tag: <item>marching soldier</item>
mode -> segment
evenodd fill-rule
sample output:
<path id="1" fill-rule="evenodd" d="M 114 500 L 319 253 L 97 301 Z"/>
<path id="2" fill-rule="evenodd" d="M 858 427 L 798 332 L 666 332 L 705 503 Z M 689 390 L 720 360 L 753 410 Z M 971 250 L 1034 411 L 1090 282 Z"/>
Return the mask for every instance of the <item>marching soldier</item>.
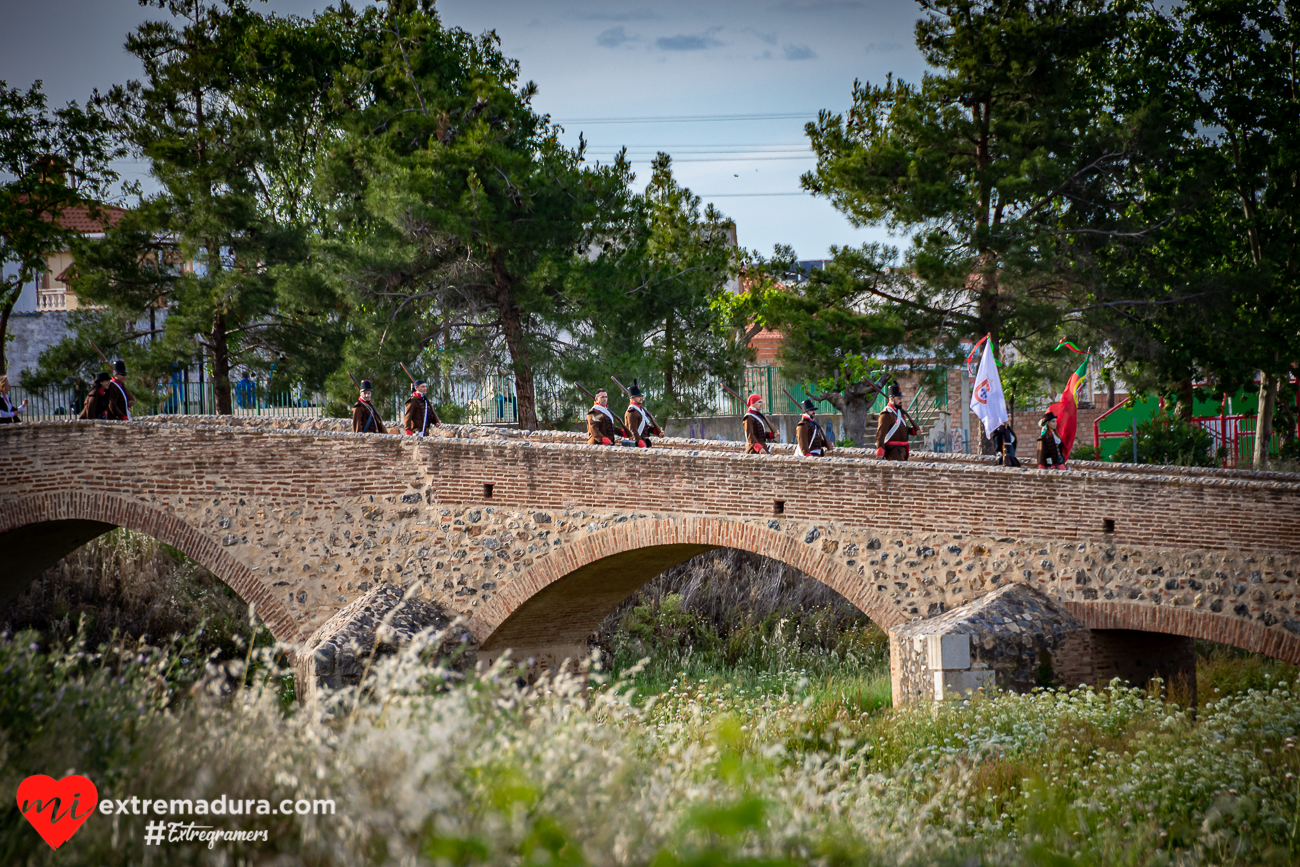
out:
<path id="1" fill-rule="evenodd" d="M 387 434 L 386 428 L 378 411 L 373 407 L 372 400 L 373 394 L 371 380 L 362 380 L 360 384 L 359 398 L 353 408 L 353 431 L 361 433 L 372 433 Z"/>
<path id="2" fill-rule="evenodd" d="M 880 414 L 876 438 L 877 456 L 889 460 L 905 461 L 909 459 L 910 448 L 909 437 L 917 435 L 920 431 L 908 418 L 903 406 L 903 396 L 899 385 L 895 383 L 889 387 L 888 404 Z"/>
<path id="3" fill-rule="evenodd" d="M 626 433 L 608 408 L 608 395 L 605 389 L 599 387 L 594 394 L 594 404 L 587 414 L 588 444 L 599 444 L 610 445 Z"/>
<path id="4" fill-rule="evenodd" d="M 652 444 L 648 435 L 663 436 L 662 431 L 652 415 L 644 405 L 644 396 L 635 379 L 628 391 L 630 402 L 624 417 L 624 426 L 636 440 L 638 447 L 647 448 Z"/>
<path id="5" fill-rule="evenodd" d="M 762 410 L 762 397 L 757 394 L 751 394 L 747 400 L 747 410 L 743 420 L 747 444 L 747 453 L 764 454 L 770 454 L 769 442 L 775 440 L 776 435 Z"/>
<path id="6" fill-rule="evenodd" d="M 131 420 L 131 414 L 130 410 L 135 400 L 125 385 L 126 367 L 124 361 L 120 359 L 113 362 L 113 374 L 111 378 L 106 384 L 106 412 L 105 417 L 111 420 Z"/>
<path id="7" fill-rule="evenodd" d="M 797 455 L 819 457 L 830 451 L 833 447 L 825 433 L 816 420 L 816 405 L 811 399 L 804 399 L 801 404 L 803 414 L 796 428 L 797 446 Z"/>
<path id="8" fill-rule="evenodd" d="M 107 389 L 111 376 L 104 371 L 96 375 L 91 391 L 87 395 L 83 407 L 78 417 L 82 419 L 100 419 L 107 418 Z"/>
<path id="9" fill-rule="evenodd" d="M 1062 454 L 1062 441 L 1056 432 L 1057 422 L 1055 414 L 1049 410 L 1042 417 L 1040 429 L 1041 433 L 1037 447 L 1037 463 L 1039 469 L 1065 469 L 1065 460 Z"/>
<path id="10" fill-rule="evenodd" d="M 428 429 L 432 426 L 440 426 L 441 422 L 436 412 L 427 398 L 428 384 L 423 380 L 416 380 L 413 384 L 413 390 L 405 405 L 405 412 L 403 424 L 406 436 L 427 436 Z"/>

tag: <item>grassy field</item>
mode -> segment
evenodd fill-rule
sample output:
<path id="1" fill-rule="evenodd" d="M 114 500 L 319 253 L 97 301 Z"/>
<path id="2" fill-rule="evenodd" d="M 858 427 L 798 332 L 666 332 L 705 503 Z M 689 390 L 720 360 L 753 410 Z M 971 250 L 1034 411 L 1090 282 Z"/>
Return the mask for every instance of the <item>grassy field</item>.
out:
<path id="1" fill-rule="evenodd" d="M 268 831 L 266 842 L 142 845 L 147 816 L 94 816 L 56 853 L 22 820 L 13 801 L 0 801 L 0 864 L 377 864 L 644 865 L 1293 864 L 1300 861 L 1300 687 L 1292 667 L 1210 645 L 1200 649 L 1201 706 L 1189 712 L 1148 691 L 1121 687 L 986 698 L 937 706 L 889 709 L 884 637 L 841 601 L 775 564 L 726 552 L 666 574 L 629 601 L 601 628 L 590 689 L 566 679 L 520 693 L 508 669 L 457 682 L 417 647 L 379 664 L 365 696 L 344 690 L 314 709 L 286 704 L 275 647 L 249 646 L 247 628 L 215 642 L 210 633 L 167 643 L 120 640 L 88 644 L 67 631 L 9 631 L 0 636 L 0 775 L 8 792 L 29 774 L 86 774 L 105 798 L 334 799 L 334 816 L 259 815 L 204 820 L 221 828 Z"/>

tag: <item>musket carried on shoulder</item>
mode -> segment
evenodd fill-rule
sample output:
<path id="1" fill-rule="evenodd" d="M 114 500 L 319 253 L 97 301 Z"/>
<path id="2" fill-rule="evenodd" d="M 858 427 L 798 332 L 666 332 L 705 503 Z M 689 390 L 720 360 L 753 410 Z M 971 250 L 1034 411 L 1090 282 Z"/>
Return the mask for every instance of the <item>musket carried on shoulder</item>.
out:
<path id="1" fill-rule="evenodd" d="M 641 407 L 649 418 L 653 431 L 656 436 L 663 436 L 662 430 L 653 415 L 648 409 Z M 629 390 L 615 376 L 611 375 L 611 379 L 623 392 L 631 401 L 632 396 Z M 636 434 L 631 431 L 627 432 L 635 438 Z"/>
<path id="2" fill-rule="evenodd" d="M 625 446 L 630 446 L 635 445 L 625 436 L 629 433 L 619 424 L 620 436 L 621 440 L 620 445 Z M 573 384 L 581 391 L 585 394 L 595 403 L 595 394 L 586 388 L 580 383 L 574 382 Z M 590 414 L 590 409 L 587 413 Z"/>
<path id="3" fill-rule="evenodd" d="M 740 405 L 743 413 L 742 418 L 750 413 L 749 405 L 740 395 L 724 383 L 721 383 L 721 387 L 736 400 Z M 775 433 L 765 423 L 764 428 L 769 440 L 775 437 Z M 762 445 L 765 454 L 771 454 L 771 446 L 765 441 Z"/>
<path id="4" fill-rule="evenodd" d="M 741 407 L 742 413 L 748 410 L 746 402 L 739 394 L 724 383 L 720 383 L 723 390 L 737 401 Z"/>
<path id="5" fill-rule="evenodd" d="M 111 362 L 92 340 L 87 341 L 97 354 L 110 369 L 112 368 Z"/>
<path id="6" fill-rule="evenodd" d="M 821 434 L 823 440 L 830 444 L 829 438 L 818 422 L 814 419 L 809 419 L 815 431 Z M 782 386 L 782 391 L 789 400 L 794 403 L 798 411 L 802 414 L 803 410 L 802 404 L 794 398 L 786 388 Z M 798 445 L 796 441 L 796 449 Z"/>

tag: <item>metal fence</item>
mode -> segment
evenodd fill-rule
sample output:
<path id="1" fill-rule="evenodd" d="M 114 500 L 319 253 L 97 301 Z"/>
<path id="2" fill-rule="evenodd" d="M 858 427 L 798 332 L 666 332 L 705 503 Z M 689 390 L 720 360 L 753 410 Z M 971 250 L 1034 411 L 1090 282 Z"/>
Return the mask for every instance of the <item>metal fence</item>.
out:
<path id="1" fill-rule="evenodd" d="M 268 393 L 263 389 L 245 387 L 241 389 L 238 383 L 232 387 L 232 414 L 241 417 L 265 416 L 278 417 L 313 418 L 321 416 L 321 395 L 300 390 Z M 151 391 L 134 390 L 132 394 L 136 401 L 132 411 L 136 417 L 182 414 L 216 414 L 216 403 L 211 383 L 189 383 L 179 382 Z M 74 418 L 79 415 L 87 394 L 86 388 L 50 388 L 35 392 L 14 386 L 10 396 L 16 405 L 27 399 L 28 407 L 21 417 L 26 421 Z"/>
<path id="2" fill-rule="evenodd" d="M 787 413 L 799 412 L 783 392 L 800 402 L 817 391 L 807 383 L 794 381 L 775 366 L 759 365 L 746 367 L 739 382 L 726 383 L 716 377 L 675 389 L 683 401 L 697 408 L 697 416 L 736 416 L 745 413 L 745 406 L 727 393 L 726 387 L 735 387 L 742 398 L 754 393 L 762 396 L 768 412 Z M 478 379 L 453 379 L 430 382 L 430 398 L 435 405 L 454 407 L 458 422 L 473 424 L 518 424 L 518 405 L 513 374 L 497 372 Z M 257 416 L 317 418 L 326 401 L 322 394 L 301 389 L 270 391 L 264 383 L 244 378 L 232 384 L 232 408 L 234 416 Z M 217 413 L 211 380 L 196 382 L 178 378 L 152 391 L 135 391 L 135 416 Z M 535 380 L 538 419 L 544 427 L 581 419 L 590 402 L 574 384 L 558 378 L 542 376 Z M 16 386 L 11 396 L 16 404 L 27 398 L 30 406 L 22 417 L 29 421 L 76 417 L 85 401 L 86 389 L 54 388 L 32 393 Z M 927 427 L 938 405 L 946 403 L 946 394 L 936 396 L 918 392 L 910 407 L 915 418 Z M 379 401 L 388 407 L 388 418 L 401 420 L 408 394 L 399 392 Z M 661 383 L 647 382 L 650 404 L 664 392 Z M 839 412 L 830 402 L 818 401 L 818 412 L 825 415 Z M 879 412 L 885 400 L 879 396 L 870 411 Z"/>

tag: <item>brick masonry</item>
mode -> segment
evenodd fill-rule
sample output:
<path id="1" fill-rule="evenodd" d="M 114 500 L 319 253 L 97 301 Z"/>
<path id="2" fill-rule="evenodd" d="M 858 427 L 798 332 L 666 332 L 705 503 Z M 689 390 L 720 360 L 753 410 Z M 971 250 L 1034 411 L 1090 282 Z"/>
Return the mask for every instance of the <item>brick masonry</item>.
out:
<path id="1" fill-rule="evenodd" d="M 885 628 L 945 612 L 1013 582 L 1033 586 L 1090 629 L 1139 630 L 1205 638 L 1300 662 L 1300 603 L 1295 584 L 1300 562 L 1300 477 L 1283 474 L 1079 464 L 1077 472 L 1053 473 L 998 468 L 979 458 L 925 455 L 907 464 L 881 462 L 859 449 L 825 460 L 743 455 L 738 444 L 669 439 L 652 451 L 586 446 L 578 435 L 445 427 L 429 440 L 340 432 L 338 421 L 295 423 L 200 418 L 166 423 L 54 422 L 0 428 L 0 543 L 15 543 L 42 529 L 78 521 L 132 527 L 176 546 L 225 579 L 284 641 L 301 642 L 348 604 L 381 583 L 416 584 L 445 612 L 464 615 L 484 652 L 577 646 L 619 600 L 668 566 L 718 545 L 741 548 L 785 561 L 829 585 Z M 51 541 L 47 556 L 65 554 Z"/>

